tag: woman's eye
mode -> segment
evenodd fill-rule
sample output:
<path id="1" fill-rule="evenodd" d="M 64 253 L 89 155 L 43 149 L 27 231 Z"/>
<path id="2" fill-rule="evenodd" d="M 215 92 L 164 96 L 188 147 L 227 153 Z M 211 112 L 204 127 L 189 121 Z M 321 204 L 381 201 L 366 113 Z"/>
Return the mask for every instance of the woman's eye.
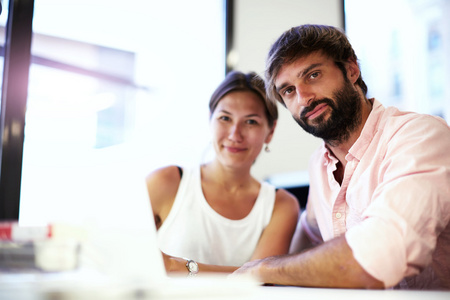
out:
<path id="1" fill-rule="evenodd" d="M 227 116 L 221 116 L 220 115 L 219 120 L 226 121 L 230 120 L 231 119 Z"/>
<path id="2" fill-rule="evenodd" d="M 253 125 L 257 125 L 259 123 L 255 120 L 251 119 L 249 120 L 247 120 L 247 124 Z"/>

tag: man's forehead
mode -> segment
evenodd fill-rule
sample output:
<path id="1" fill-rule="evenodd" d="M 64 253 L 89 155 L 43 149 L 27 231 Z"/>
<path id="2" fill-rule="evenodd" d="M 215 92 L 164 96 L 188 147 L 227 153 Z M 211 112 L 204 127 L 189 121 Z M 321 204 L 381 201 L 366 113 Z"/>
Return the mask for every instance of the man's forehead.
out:
<path id="1" fill-rule="evenodd" d="M 326 61 L 330 59 L 329 57 L 324 54 L 320 51 L 316 51 L 306 55 L 298 57 L 291 61 L 283 64 L 279 70 L 274 80 L 275 86 L 277 86 L 282 83 L 278 82 L 284 78 L 287 74 L 285 74 L 288 68 L 290 72 L 294 70 L 299 73 L 294 74 L 295 76 L 300 75 L 301 72 L 306 69 L 312 65 L 318 64 L 322 64 Z M 293 74 L 288 74 L 291 75 Z"/>

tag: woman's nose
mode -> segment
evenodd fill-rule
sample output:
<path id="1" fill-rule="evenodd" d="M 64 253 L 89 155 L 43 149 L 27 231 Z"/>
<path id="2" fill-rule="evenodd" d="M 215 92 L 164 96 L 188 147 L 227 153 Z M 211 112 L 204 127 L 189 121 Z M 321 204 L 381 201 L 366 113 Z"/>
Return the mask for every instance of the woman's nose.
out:
<path id="1" fill-rule="evenodd" d="M 243 140 L 242 129 L 240 125 L 238 124 L 233 124 L 230 128 L 229 136 L 228 138 L 233 141 L 236 142 L 240 142 Z"/>

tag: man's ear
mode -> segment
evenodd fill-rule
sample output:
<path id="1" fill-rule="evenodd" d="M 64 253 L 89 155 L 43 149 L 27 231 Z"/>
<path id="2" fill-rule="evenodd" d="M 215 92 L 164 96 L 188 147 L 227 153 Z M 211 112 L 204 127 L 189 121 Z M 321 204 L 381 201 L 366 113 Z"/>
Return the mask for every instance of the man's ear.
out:
<path id="1" fill-rule="evenodd" d="M 347 77 L 351 83 L 352 82 L 354 84 L 356 82 L 360 75 L 360 70 L 358 64 L 356 60 L 352 58 L 350 58 L 347 63 L 346 66 L 347 73 Z"/>

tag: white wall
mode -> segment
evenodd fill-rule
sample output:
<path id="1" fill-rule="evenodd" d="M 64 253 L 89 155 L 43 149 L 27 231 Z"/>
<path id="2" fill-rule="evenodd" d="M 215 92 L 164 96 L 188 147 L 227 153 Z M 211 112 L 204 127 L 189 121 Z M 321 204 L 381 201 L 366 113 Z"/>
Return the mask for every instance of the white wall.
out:
<path id="1" fill-rule="evenodd" d="M 234 51 L 237 55 L 234 69 L 245 72 L 254 71 L 263 76 L 264 72 L 266 54 L 274 41 L 286 30 L 292 27 L 307 23 L 327 24 L 343 28 L 342 0 L 235 0 Z M 254 176 L 258 178 L 263 179 L 270 175 L 281 173 L 287 173 L 306 170 L 310 156 L 320 143 L 320 140 L 306 133 L 295 123 L 290 114 L 283 106 L 279 105 L 279 119 L 273 140 L 270 144 L 271 153 L 262 152 L 253 169 Z"/>

